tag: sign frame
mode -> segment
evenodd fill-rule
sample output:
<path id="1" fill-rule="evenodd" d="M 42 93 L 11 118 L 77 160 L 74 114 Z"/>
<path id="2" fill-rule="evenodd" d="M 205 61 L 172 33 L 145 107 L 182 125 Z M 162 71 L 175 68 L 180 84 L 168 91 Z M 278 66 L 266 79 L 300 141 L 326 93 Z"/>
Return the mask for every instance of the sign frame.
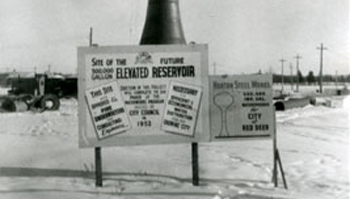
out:
<path id="1" fill-rule="evenodd" d="M 155 45 L 133 46 L 106 46 L 78 47 L 78 89 L 79 135 L 79 147 L 82 148 L 100 147 L 121 146 L 144 145 L 171 144 L 182 143 L 205 142 L 210 142 L 209 121 L 209 92 L 208 57 L 208 48 L 207 44 L 192 44 L 190 45 Z M 90 115 L 85 99 L 85 91 L 88 89 L 110 83 L 111 82 L 116 80 L 119 85 L 123 85 L 122 81 L 117 79 L 98 81 L 92 85 L 88 82 L 93 80 L 85 74 L 91 69 L 87 65 L 86 57 L 94 55 L 100 56 L 109 55 L 113 56 L 130 53 L 136 54 L 144 51 L 154 53 L 163 53 L 167 54 L 178 53 L 199 53 L 199 62 L 196 67 L 200 69 L 200 75 L 195 77 L 201 88 L 202 92 L 200 107 L 198 113 L 198 121 L 196 122 L 195 137 L 186 136 L 165 132 L 162 133 L 165 135 L 131 136 L 123 136 L 128 133 L 123 133 L 113 136 L 108 139 L 99 140 L 96 138 L 92 138 L 91 135 L 96 135 L 95 130 L 92 126 Z M 177 81 L 190 84 L 192 82 L 191 78 L 185 79 L 178 78 Z M 142 84 L 143 78 L 138 81 Z M 170 79 L 166 81 L 169 82 L 174 79 Z M 161 113 L 161 118 L 163 117 L 163 113 Z M 159 133 L 161 130 L 159 126 Z"/>
<path id="2" fill-rule="evenodd" d="M 269 140 L 274 139 L 275 135 L 274 131 L 276 130 L 275 112 L 272 98 L 273 98 L 272 78 L 272 74 L 255 74 L 253 75 L 210 75 L 209 80 L 209 87 L 210 97 L 209 101 L 210 107 L 209 106 L 210 112 L 210 127 L 211 141 L 231 141 L 254 140 Z M 269 122 L 269 129 L 267 134 L 247 135 L 243 135 L 241 131 L 237 134 L 237 131 L 232 133 L 237 135 L 231 135 L 226 137 L 220 137 L 218 138 L 217 134 L 220 134 L 223 130 L 224 132 L 229 128 L 224 125 L 227 125 L 227 113 L 221 114 L 226 116 L 220 116 L 220 118 L 226 117 L 225 118 L 226 121 L 221 121 L 221 125 L 225 127 L 221 127 L 220 133 L 215 132 L 215 125 L 217 125 L 213 118 L 215 114 L 212 109 L 220 109 L 217 107 L 213 107 L 215 106 L 214 101 L 214 94 L 215 94 L 213 86 L 215 80 L 218 81 L 222 81 L 222 83 L 226 83 L 230 82 L 234 80 L 239 80 L 237 79 L 245 80 L 249 81 L 258 79 L 262 79 L 267 82 L 270 86 L 269 96 L 267 96 L 269 99 L 269 106 L 265 110 L 270 117 L 267 119 Z M 232 104 L 225 105 L 231 109 L 233 104 L 238 102 L 233 102 L 233 101 L 237 99 L 238 91 L 227 92 L 227 88 L 222 91 L 228 94 L 233 94 L 232 99 Z M 243 108 L 235 105 L 236 112 L 232 111 L 241 121 L 242 117 L 236 115 L 241 114 Z M 236 125 L 240 122 L 236 122 L 233 126 L 232 124 L 230 130 L 234 125 L 236 129 Z M 251 90 L 248 92 L 255 92 L 255 90 Z M 250 85 L 241 85 L 248 87 Z M 254 93 L 253 97 L 256 97 Z"/>

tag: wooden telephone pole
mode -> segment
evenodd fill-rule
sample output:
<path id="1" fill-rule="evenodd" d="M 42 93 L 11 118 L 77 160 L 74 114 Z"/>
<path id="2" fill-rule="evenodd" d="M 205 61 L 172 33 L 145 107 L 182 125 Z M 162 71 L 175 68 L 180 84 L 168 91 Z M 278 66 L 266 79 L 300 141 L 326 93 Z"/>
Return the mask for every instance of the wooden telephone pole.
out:
<path id="1" fill-rule="evenodd" d="M 294 82 L 293 77 L 294 79 L 293 74 L 293 66 L 291 62 L 290 65 L 290 69 L 291 75 L 290 80 L 292 93 L 294 89 L 294 84 L 293 86 Z"/>
<path id="2" fill-rule="evenodd" d="M 323 82 L 323 51 L 328 49 L 322 45 L 324 44 L 322 43 L 321 42 L 321 47 L 317 47 L 317 50 L 320 50 L 320 68 L 319 79 L 320 93 L 323 93 L 323 84 L 322 86 Z"/>
<path id="3" fill-rule="evenodd" d="M 282 78 L 281 81 L 282 86 L 281 93 L 283 93 L 283 91 L 284 87 L 283 89 L 284 83 L 284 67 L 283 63 L 287 61 L 282 58 L 283 59 L 279 60 L 281 63 L 281 69 L 282 67 L 281 74 L 282 76 L 280 77 Z"/>
<path id="4" fill-rule="evenodd" d="M 89 46 L 92 46 L 93 45 L 92 41 L 93 35 L 93 30 L 91 26 L 90 28 L 89 41 Z"/>
<path id="5" fill-rule="evenodd" d="M 296 92 L 299 92 L 299 85 L 300 81 L 299 80 L 299 72 L 300 74 L 299 67 L 299 59 L 303 58 L 298 54 L 294 57 L 296 60 L 296 66 L 297 80 L 296 88 Z"/>
<path id="6" fill-rule="evenodd" d="M 213 74 L 216 75 L 216 62 L 214 62 L 213 65 Z"/>

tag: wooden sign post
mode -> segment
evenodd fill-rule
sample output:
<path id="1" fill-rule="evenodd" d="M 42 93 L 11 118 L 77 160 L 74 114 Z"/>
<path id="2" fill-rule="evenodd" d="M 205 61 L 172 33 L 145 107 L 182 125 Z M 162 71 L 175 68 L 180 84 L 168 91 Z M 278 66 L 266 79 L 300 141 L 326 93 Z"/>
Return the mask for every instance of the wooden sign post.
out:
<path id="1" fill-rule="evenodd" d="M 274 132 L 273 147 L 273 169 L 272 182 L 273 182 L 275 187 L 278 187 L 278 170 L 277 166 L 278 166 L 281 172 L 281 174 L 285 190 L 286 189 L 288 189 L 286 180 L 282 164 L 282 161 L 278 150 L 277 143 L 277 131 L 276 122 L 277 124 L 275 113 L 274 111 L 275 128 Z"/>
<path id="2" fill-rule="evenodd" d="M 198 153 L 198 143 L 194 142 L 196 143 L 192 143 L 191 147 L 192 151 L 192 183 L 194 186 L 198 186 L 199 184 L 199 170 Z"/>
<path id="3" fill-rule="evenodd" d="M 96 187 L 101 187 L 103 186 L 103 182 L 102 165 L 102 160 L 101 151 L 101 147 L 95 147 L 95 152 L 94 150 L 95 154 L 95 181 Z"/>

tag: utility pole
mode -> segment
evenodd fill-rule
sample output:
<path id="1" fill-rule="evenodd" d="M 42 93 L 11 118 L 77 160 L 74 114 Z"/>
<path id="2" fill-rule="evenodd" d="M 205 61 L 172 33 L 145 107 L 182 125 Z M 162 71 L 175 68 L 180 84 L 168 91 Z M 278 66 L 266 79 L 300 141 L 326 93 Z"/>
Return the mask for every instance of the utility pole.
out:
<path id="1" fill-rule="evenodd" d="M 129 30 L 129 44 L 133 43 L 132 42 L 132 38 L 133 30 L 131 27 Z"/>
<path id="2" fill-rule="evenodd" d="M 283 59 L 279 60 L 281 63 L 282 72 L 281 70 L 282 77 L 280 78 L 282 78 L 281 81 L 282 86 L 281 93 L 283 93 L 284 79 L 284 67 L 283 63 L 287 61 L 282 58 Z"/>
<path id="3" fill-rule="evenodd" d="M 338 89 L 338 74 L 336 69 L 335 74 L 335 85 L 337 91 Z"/>
<path id="4" fill-rule="evenodd" d="M 92 42 L 93 30 L 91 26 L 90 28 L 89 41 L 89 46 L 92 46 Z"/>
<path id="5" fill-rule="evenodd" d="M 297 79 L 296 92 L 299 92 L 299 82 L 300 84 L 299 79 L 299 59 L 303 58 L 298 54 L 294 57 L 296 60 L 296 67 Z"/>
<path id="6" fill-rule="evenodd" d="M 323 87 L 322 89 L 323 79 L 322 81 L 323 77 L 323 51 L 328 49 L 322 45 L 324 44 L 322 43 L 321 42 L 321 47 L 317 47 L 317 50 L 320 50 L 320 68 L 319 79 L 320 93 L 323 93 Z"/>
<path id="7" fill-rule="evenodd" d="M 293 85 L 294 84 L 293 77 L 294 79 L 293 74 L 293 66 L 291 62 L 290 64 L 291 78 L 290 77 L 291 83 L 291 90 L 293 91 L 294 90 Z"/>
<path id="8" fill-rule="evenodd" d="M 216 62 L 214 62 L 213 65 L 213 74 L 216 75 Z"/>
<path id="9" fill-rule="evenodd" d="M 92 46 L 96 46 L 97 48 L 98 44 L 94 43 L 93 42 L 93 29 L 94 28 L 90 27 L 89 42 L 89 46 L 91 47 Z"/>

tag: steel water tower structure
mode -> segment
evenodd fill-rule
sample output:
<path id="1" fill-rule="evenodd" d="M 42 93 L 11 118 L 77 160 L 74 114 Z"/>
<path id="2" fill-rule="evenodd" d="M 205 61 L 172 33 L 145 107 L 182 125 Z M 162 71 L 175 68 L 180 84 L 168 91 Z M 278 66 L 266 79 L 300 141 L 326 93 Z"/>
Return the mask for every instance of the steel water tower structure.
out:
<path id="1" fill-rule="evenodd" d="M 140 45 L 147 45 L 170 44 L 181 44 L 185 45 L 186 43 L 181 21 L 179 6 L 179 0 L 148 0 L 148 6 L 147 11 L 146 20 L 140 42 Z M 194 142 L 191 146 L 192 158 L 192 181 L 193 185 L 199 185 L 199 173 L 198 150 L 198 143 Z"/>
<path id="2" fill-rule="evenodd" d="M 186 44 L 186 42 L 183 31 L 181 20 L 178 0 L 148 0 L 148 6 L 147 11 L 146 20 L 140 42 L 140 45 L 155 44 Z"/>

